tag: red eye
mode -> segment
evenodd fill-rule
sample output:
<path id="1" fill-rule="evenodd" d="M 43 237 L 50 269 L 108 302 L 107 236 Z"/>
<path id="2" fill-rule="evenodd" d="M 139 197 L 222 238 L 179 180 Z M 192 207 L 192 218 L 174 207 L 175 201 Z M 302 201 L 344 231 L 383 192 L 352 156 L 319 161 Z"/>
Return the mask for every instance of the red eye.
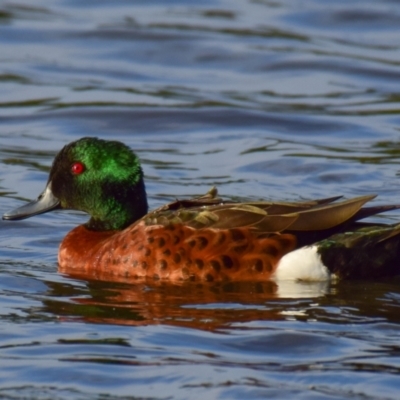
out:
<path id="1" fill-rule="evenodd" d="M 79 175 L 85 171 L 85 167 L 83 163 L 79 162 L 76 162 L 72 164 L 71 169 L 72 174 L 77 175 Z"/>

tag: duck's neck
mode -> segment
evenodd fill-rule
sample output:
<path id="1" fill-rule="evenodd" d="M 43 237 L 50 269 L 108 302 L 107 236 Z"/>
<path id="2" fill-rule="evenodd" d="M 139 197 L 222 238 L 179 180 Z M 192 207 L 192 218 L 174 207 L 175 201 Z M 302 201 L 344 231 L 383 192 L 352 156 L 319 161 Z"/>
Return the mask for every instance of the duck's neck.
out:
<path id="1" fill-rule="evenodd" d="M 125 228 L 146 215 L 148 211 L 148 207 L 144 183 L 142 179 L 135 185 L 130 187 L 116 186 L 110 183 L 105 191 L 107 194 L 97 202 L 100 204 L 91 215 L 90 219 L 85 225 L 89 230 L 96 231 L 110 231 L 121 230 Z"/>

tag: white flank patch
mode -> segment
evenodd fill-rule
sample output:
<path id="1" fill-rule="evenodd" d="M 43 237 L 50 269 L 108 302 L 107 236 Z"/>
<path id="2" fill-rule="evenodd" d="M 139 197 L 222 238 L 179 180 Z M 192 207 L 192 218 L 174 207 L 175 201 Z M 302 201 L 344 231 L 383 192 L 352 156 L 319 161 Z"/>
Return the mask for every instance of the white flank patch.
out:
<path id="1" fill-rule="evenodd" d="M 275 272 L 273 277 L 276 281 L 283 280 L 308 281 L 326 281 L 330 279 L 330 273 L 327 267 L 323 264 L 320 256 L 317 251 L 317 246 L 307 246 L 288 253 L 281 259 Z"/>

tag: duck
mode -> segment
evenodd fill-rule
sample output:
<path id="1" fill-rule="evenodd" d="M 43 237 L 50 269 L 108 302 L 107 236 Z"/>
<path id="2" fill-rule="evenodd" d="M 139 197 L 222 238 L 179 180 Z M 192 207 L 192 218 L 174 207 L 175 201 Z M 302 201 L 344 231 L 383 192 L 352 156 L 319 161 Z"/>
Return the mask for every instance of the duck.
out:
<path id="1" fill-rule="evenodd" d="M 58 254 L 58 268 L 61 273 L 104 279 L 147 279 L 173 281 L 201 281 L 205 282 L 286 280 L 305 281 L 326 281 L 334 279 L 374 279 L 400 274 L 400 225 L 371 224 L 360 220 L 379 213 L 400 208 L 399 205 L 377 206 L 365 206 L 376 195 L 366 195 L 344 200 L 339 196 L 328 198 L 290 202 L 259 201 L 237 202 L 220 198 L 215 187 L 202 196 L 175 200 L 149 212 L 142 167 L 138 156 L 126 145 L 121 142 L 90 137 L 84 137 L 67 145 L 55 156 L 44 191 L 36 199 L 4 214 L 3 220 L 19 220 L 60 209 L 80 210 L 90 215 L 89 221 L 71 230 L 61 242 Z"/>

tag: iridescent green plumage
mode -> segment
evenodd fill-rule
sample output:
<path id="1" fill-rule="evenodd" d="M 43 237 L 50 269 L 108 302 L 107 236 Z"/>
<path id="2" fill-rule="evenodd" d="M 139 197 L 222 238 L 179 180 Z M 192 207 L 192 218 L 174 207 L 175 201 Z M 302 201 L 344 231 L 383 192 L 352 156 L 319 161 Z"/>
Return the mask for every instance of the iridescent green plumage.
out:
<path id="1" fill-rule="evenodd" d="M 316 244 L 323 263 L 328 267 L 330 271 L 342 279 L 365 279 L 378 278 L 388 276 L 392 276 L 400 274 L 400 224 L 398 225 L 376 225 L 366 226 L 355 230 L 343 232 L 332 236 Z"/>
<path id="2" fill-rule="evenodd" d="M 75 209 L 89 213 L 91 217 L 86 226 L 93 230 L 119 230 L 127 226 L 147 213 L 147 202 L 143 178 L 143 173 L 138 158 L 129 148 L 120 142 L 106 141 L 94 138 L 83 138 L 64 147 L 58 154 L 54 161 L 49 179 L 54 196 L 60 200 L 61 207 L 67 209 Z M 84 164 L 85 172 L 77 176 L 71 173 L 71 165 L 78 161 Z"/>

